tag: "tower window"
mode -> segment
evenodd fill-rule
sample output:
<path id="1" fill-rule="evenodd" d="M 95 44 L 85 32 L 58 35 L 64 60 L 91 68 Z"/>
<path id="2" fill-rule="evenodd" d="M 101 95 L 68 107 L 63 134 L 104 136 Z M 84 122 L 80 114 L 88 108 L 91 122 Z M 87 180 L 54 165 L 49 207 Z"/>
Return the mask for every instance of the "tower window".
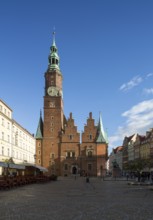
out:
<path id="1" fill-rule="evenodd" d="M 52 52 L 56 52 L 56 48 L 54 47 L 52 47 Z"/>
<path id="2" fill-rule="evenodd" d="M 52 64 L 55 64 L 55 58 L 52 58 Z"/>
<path id="3" fill-rule="evenodd" d="M 58 60 L 56 58 L 56 63 L 58 66 Z"/>
<path id="4" fill-rule="evenodd" d="M 91 141 L 92 139 L 92 135 L 90 133 L 89 138 Z"/>
<path id="5" fill-rule="evenodd" d="M 70 134 L 69 139 L 72 140 L 73 136 L 71 135 Z"/>

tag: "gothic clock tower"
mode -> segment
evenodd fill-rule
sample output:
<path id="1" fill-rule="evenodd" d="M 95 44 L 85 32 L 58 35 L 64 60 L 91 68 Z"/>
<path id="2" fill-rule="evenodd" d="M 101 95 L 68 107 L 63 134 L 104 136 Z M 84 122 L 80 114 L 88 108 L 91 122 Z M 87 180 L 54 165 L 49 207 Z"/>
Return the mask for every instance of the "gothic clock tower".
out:
<path id="1" fill-rule="evenodd" d="M 67 121 L 64 114 L 63 105 L 63 94 L 62 83 L 63 79 L 59 64 L 59 58 L 57 49 L 55 41 L 55 33 L 53 33 L 53 40 L 52 45 L 50 48 L 50 53 L 48 57 L 48 67 L 44 75 L 45 80 L 44 97 L 44 107 L 43 120 L 41 113 L 36 134 L 36 164 L 44 167 L 48 169 L 48 174 L 54 174 L 58 176 L 68 176 L 75 173 L 83 172 L 88 173 L 92 176 L 101 175 L 105 172 L 106 165 L 107 155 L 108 142 L 106 133 L 104 132 L 101 115 L 100 117 L 98 126 L 96 126 L 92 117 L 92 113 L 89 114 L 89 118 L 87 119 L 87 123 L 84 128 L 84 132 L 82 134 L 82 142 L 80 145 L 80 133 L 78 132 L 71 112 L 69 117 Z"/>
<path id="2" fill-rule="evenodd" d="M 61 132 L 63 128 L 63 120 L 64 116 L 63 111 L 63 101 L 62 80 L 62 74 L 60 70 L 59 63 L 59 58 L 57 49 L 55 41 L 55 31 L 53 34 L 53 42 L 51 47 L 50 48 L 50 53 L 48 57 L 48 68 L 44 75 L 45 79 L 45 84 L 44 105 L 44 114 L 43 133 L 43 137 L 42 158 L 42 165 L 47 168 L 48 168 L 50 173 L 53 173 L 59 175 L 60 173 L 60 146 Z"/>

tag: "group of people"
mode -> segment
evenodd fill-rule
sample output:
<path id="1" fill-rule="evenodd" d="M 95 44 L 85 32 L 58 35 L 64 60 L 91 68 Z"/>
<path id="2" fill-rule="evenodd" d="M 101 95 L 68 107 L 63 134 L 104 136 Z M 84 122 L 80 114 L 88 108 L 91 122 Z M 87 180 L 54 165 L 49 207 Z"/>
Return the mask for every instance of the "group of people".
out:
<path id="1" fill-rule="evenodd" d="M 136 179 L 137 177 L 138 181 L 138 182 L 142 182 L 149 181 L 153 182 L 153 172 L 141 172 L 141 174 L 138 170 L 138 172 L 131 172 L 126 174 L 126 177 L 128 181 L 130 177 L 130 179 Z"/>

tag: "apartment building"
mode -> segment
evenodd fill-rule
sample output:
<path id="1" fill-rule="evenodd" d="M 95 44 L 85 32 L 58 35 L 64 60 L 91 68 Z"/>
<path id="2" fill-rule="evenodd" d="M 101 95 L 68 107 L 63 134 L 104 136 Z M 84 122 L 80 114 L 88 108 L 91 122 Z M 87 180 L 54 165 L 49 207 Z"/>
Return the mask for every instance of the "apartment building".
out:
<path id="1" fill-rule="evenodd" d="M 10 158 L 12 159 L 14 163 L 19 164 L 27 162 L 28 163 L 34 163 L 35 147 L 35 139 L 33 135 L 24 128 L 16 121 L 12 118 L 13 113 L 12 109 L 2 100 L 0 98 L 0 162 L 4 162 L 9 160 Z M 2 171 L 2 166 L 0 169 L 0 175 Z"/>

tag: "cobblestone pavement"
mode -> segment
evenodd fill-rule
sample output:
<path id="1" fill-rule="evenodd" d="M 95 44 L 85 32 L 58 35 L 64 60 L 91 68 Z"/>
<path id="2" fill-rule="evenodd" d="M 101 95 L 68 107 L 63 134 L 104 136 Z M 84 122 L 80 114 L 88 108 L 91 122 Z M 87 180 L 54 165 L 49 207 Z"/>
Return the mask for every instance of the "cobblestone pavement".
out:
<path id="1" fill-rule="evenodd" d="M 51 182 L 43 184 L 34 184 L 0 192 L 0 220 L 66 220 L 153 220 L 153 192 L 146 186 L 129 186 L 126 181 L 103 181 L 100 179 L 94 178 L 90 178 L 90 183 L 86 183 L 85 178 L 79 176 L 76 180 L 73 178 L 66 177 L 64 178 L 59 178 L 59 180 L 55 182 Z"/>

